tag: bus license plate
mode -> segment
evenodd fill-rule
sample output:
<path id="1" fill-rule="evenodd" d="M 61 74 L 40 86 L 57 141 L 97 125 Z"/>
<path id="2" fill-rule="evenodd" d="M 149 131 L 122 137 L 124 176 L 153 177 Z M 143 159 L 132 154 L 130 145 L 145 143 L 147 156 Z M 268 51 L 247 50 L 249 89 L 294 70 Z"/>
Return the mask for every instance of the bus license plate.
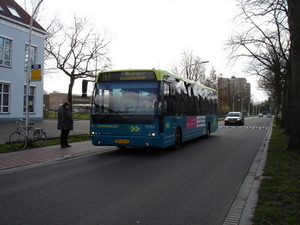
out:
<path id="1" fill-rule="evenodd" d="M 115 142 L 116 143 L 129 144 L 129 139 L 116 139 Z"/>

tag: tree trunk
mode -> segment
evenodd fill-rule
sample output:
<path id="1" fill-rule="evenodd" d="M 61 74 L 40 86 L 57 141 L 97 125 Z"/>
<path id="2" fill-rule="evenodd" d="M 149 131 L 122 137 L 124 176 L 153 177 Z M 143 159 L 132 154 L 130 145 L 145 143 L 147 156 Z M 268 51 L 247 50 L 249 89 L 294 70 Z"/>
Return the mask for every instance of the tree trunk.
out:
<path id="1" fill-rule="evenodd" d="M 283 111 L 282 116 L 282 122 L 281 126 L 285 128 L 285 132 L 289 134 L 290 134 L 291 130 L 291 128 L 293 125 L 292 119 L 291 118 L 292 108 L 292 104 L 291 100 L 292 96 L 291 72 L 291 68 L 287 71 L 285 82 L 283 101 L 282 106 Z"/>
<path id="2" fill-rule="evenodd" d="M 290 139 L 289 141 L 288 150 L 295 150 L 300 151 L 300 115 L 299 117 L 300 109 L 300 22 L 299 24 L 300 18 L 300 7 L 299 0 L 288 0 L 288 18 L 290 34 L 291 46 L 291 105 L 291 118 L 292 124 L 290 132 Z"/>
<path id="3" fill-rule="evenodd" d="M 73 111 L 73 106 L 72 95 L 72 91 L 75 81 L 74 76 L 70 76 L 70 81 L 68 91 L 68 102 L 70 103 L 70 107 L 69 109 L 72 114 Z"/>

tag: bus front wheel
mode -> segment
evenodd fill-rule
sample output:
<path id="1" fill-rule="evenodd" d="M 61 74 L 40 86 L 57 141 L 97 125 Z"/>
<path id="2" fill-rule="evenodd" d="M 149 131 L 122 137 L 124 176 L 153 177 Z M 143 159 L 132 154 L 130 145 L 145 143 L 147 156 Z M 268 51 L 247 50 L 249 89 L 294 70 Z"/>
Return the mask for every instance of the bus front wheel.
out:
<path id="1" fill-rule="evenodd" d="M 175 151 L 179 149 L 181 144 L 181 132 L 179 128 L 176 128 L 174 140 L 174 144 L 173 149 Z"/>

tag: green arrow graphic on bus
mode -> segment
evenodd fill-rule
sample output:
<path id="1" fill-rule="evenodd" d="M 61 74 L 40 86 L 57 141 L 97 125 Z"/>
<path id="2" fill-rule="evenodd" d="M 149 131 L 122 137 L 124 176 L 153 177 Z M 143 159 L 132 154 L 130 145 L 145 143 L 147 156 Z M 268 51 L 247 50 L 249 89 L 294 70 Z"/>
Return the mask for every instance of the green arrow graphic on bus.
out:
<path id="1" fill-rule="evenodd" d="M 139 132 L 140 131 L 140 127 L 136 126 L 130 126 L 130 131 L 133 132 Z"/>

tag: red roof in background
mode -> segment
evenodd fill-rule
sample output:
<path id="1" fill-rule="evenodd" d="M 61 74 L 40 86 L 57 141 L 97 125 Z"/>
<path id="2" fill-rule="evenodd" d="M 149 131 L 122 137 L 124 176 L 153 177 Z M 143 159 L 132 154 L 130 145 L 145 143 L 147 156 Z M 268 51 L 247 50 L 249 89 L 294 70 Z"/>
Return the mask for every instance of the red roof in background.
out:
<path id="1" fill-rule="evenodd" d="M 30 25 L 30 21 L 31 17 L 26 11 L 13 0 L 0 0 L 0 6 L 2 9 L 2 10 L 0 9 L 0 15 L 2 15 L 9 18 L 14 20 L 25 24 Z M 21 17 L 13 16 L 7 7 L 8 6 L 9 6 L 17 11 L 20 16 Z M 35 21 L 33 21 L 33 27 L 37 28 L 43 31 L 45 31 L 44 28 Z"/>

